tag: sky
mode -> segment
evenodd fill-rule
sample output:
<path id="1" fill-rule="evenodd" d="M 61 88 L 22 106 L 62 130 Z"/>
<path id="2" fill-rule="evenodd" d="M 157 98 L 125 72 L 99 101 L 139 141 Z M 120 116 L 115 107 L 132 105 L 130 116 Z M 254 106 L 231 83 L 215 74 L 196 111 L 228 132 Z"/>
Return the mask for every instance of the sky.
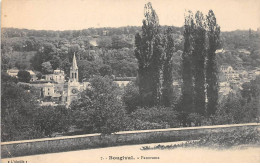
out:
<path id="1" fill-rule="evenodd" d="M 2 0 L 1 7 L 1 27 L 6 27 L 21 28 L 41 30 L 75 30 L 86 29 L 92 27 L 110 27 L 133 26 L 141 26 L 144 15 L 144 5 L 149 1 L 147 0 Z M 260 0 L 149 0 L 150 1 L 158 16 L 161 25 L 183 26 L 184 20 L 184 13 L 188 10 L 195 12 L 200 9 L 206 15 L 209 9 L 213 10 L 215 14 L 222 31 L 243 30 L 248 30 L 249 28 L 256 30 L 260 25 Z"/>

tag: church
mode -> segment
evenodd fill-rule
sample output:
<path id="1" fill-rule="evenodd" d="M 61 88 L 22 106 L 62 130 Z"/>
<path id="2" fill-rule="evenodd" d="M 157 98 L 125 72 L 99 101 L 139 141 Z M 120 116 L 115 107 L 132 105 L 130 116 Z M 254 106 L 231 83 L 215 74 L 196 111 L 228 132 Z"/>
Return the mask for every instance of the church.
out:
<path id="1" fill-rule="evenodd" d="M 72 67 L 71 65 L 70 72 L 70 78 L 68 82 L 67 94 L 64 96 L 66 96 L 65 100 L 68 106 L 69 105 L 70 105 L 72 101 L 77 99 L 78 97 L 78 93 L 86 89 L 89 84 L 88 82 L 79 83 L 78 78 L 78 68 L 76 60 L 75 54 L 74 52 Z"/>
<path id="2" fill-rule="evenodd" d="M 45 81 L 47 81 L 47 83 L 41 84 L 41 92 L 43 99 L 44 100 L 40 102 L 42 106 L 47 105 L 64 105 L 68 106 L 70 105 L 72 101 L 76 100 L 78 98 L 78 94 L 84 90 L 89 87 L 89 82 L 81 82 L 80 84 L 78 77 L 78 68 L 75 53 L 73 57 L 72 65 L 70 68 L 70 76 L 68 81 L 66 82 L 64 78 L 64 71 L 60 70 L 61 69 L 54 70 L 54 73 L 45 76 Z M 38 86 L 39 88 L 39 83 Z"/>

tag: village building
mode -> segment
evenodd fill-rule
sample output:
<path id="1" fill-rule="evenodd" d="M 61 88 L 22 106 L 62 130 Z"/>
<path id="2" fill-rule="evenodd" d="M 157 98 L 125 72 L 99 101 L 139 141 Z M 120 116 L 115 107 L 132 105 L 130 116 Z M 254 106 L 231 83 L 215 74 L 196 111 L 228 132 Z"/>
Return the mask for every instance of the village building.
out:
<path id="1" fill-rule="evenodd" d="M 234 68 L 233 70 L 232 66 L 225 64 L 220 67 L 220 71 L 224 73 L 230 73 L 234 71 Z"/>
<path id="2" fill-rule="evenodd" d="M 42 87 L 43 96 L 46 97 L 50 96 L 50 97 L 54 96 L 54 84 L 53 84 L 49 82 L 46 84 L 45 83 L 43 89 Z"/>
<path id="3" fill-rule="evenodd" d="M 256 69 L 252 71 L 254 72 L 256 76 L 260 75 L 260 68 L 256 68 Z"/>
<path id="4" fill-rule="evenodd" d="M 219 93 L 220 101 L 229 94 L 232 90 L 230 86 L 230 83 L 228 82 L 220 82 L 219 85 Z"/>
<path id="5" fill-rule="evenodd" d="M 231 67 L 233 66 L 227 65 L 222 65 L 220 68 L 220 70 L 224 75 L 227 81 L 237 80 L 241 79 L 239 77 L 239 73 L 235 70 Z"/>
<path id="6" fill-rule="evenodd" d="M 240 70 L 238 71 L 240 78 L 245 79 L 243 78 L 248 78 L 248 72 L 245 70 Z"/>
<path id="7" fill-rule="evenodd" d="M 220 75 L 219 94 L 220 92 L 221 96 L 225 96 L 229 94 L 231 92 L 235 93 L 237 91 L 242 88 L 242 84 L 246 82 L 250 82 L 250 80 L 254 79 L 254 72 L 247 72 L 242 66 L 238 66 L 236 71 L 231 67 L 233 66 L 227 65 L 222 65 L 220 68 Z"/>
<path id="8" fill-rule="evenodd" d="M 109 31 L 107 30 L 103 30 L 103 36 L 107 36 L 109 33 Z"/>
<path id="9" fill-rule="evenodd" d="M 7 69 L 7 74 L 13 77 L 17 77 L 17 75 L 19 71 L 18 69 L 9 69 L 8 71 Z"/>
<path id="10" fill-rule="evenodd" d="M 120 88 L 124 88 L 126 86 L 131 82 L 136 80 L 136 77 L 114 77 L 113 75 L 114 79 L 113 77 L 113 82 L 117 84 Z"/>
<path id="11" fill-rule="evenodd" d="M 19 71 L 18 69 L 9 69 L 8 71 L 7 69 L 7 74 L 13 77 L 16 77 L 16 79 Z M 30 73 L 31 78 L 30 81 L 36 81 L 37 79 L 35 72 L 34 72 L 31 70 L 25 70 Z"/>
<path id="12" fill-rule="evenodd" d="M 256 78 L 256 75 L 254 71 L 250 71 L 249 73 L 248 71 L 248 79 L 253 80 Z"/>
<path id="13" fill-rule="evenodd" d="M 34 72 L 31 70 L 25 70 L 30 73 L 31 79 L 30 81 L 36 81 L 37 79 L 35 72 Z"/>
<path id="14" fill-rule="evenodd" d="M 241 53 L 248 55 L 250 55 L 250 51 L 249 51 L 245 49 L 238 49 L 238 52 Z"/>
<path id="15" fill-rule="evenodd" d="M 113 81 L 117 84 L 119 84 L 117 85 L 121 88 L 123 88 L 128 85 L 130 81 Z"/>

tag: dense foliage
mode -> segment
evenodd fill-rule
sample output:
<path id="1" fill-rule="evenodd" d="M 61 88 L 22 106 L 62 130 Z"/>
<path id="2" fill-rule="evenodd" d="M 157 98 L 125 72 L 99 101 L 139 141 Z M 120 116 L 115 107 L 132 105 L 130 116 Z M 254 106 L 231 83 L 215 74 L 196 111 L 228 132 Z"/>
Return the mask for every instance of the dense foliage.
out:
<path id="1" fill-rule="evenodd" d="M 40 138 L 45 137 L 49 137 L 56 132 L 62 132 L 67 131 L 70 125 L 69 115 L 69 111 L 64 107 L 59 106 L 54 108 L 52 107 L 39 107 L 39 103 L 37 103 L 37 97 L 39 97 L 39 91 L 36 89 L 27 85 L 20 84 L 16 84 L 16 82 L 13 78 L 2 73 L 1 88 L 1 136 L 2 134 L 1 141 L 7 141 L 18 140 Z"/>
<path id="2" fill-rule="evenodd" d="M 29 83 L 31 78 L 31 76 L 29 72 L 22 70 L 20 70 L 17 75 L 18 79 L 18 81 L 23 82 Z"/>
<path id="3" fill-rule="evenodd" d="M 71 112 L 64 106 L 59 106 L 55 107 L 49 106 L 44 106 L 46 107 L 41 107 L 36 110 L 38 111 L 35 111 L 33 119 L 34 122 L 33 122 L 36 128 L 37 132 L 40 132 L 42 135 L 50 137 L 56 132 L 58 133 L 67 132 L 68 132 L 69 128 L 70 128 L 71 116 Z"/>
<path id="4" fill-rule="evenodd" d="M 138 106 L 141 106 L 140 97 L 138 87 L 135 82 L 131 82 L 125 87 L 123 97 L 122 95 L 122 100 L 125 106 L 125 108 L 128 114 L 129 113 L 130 113 L 136 110 Z"/>
<path id="5" fill-rule="evenodd" d="M 73 122 L 78 128 L 83 129 L 87 133 L 100 132 L 103 134 L 110 134 L 122 130 L 123 122 L 126 116 L 125 111 L 119 98 L 120 93 L 119 88 L 110 78 L 106 76 L 106 77 L 97 76 L 90 80 L 91 88 L 84 91 L 80 94 L 80 98 L 76 101 L 72 103 L 71 108 L 73 111 L 73 117 L 74 121 Z"/>

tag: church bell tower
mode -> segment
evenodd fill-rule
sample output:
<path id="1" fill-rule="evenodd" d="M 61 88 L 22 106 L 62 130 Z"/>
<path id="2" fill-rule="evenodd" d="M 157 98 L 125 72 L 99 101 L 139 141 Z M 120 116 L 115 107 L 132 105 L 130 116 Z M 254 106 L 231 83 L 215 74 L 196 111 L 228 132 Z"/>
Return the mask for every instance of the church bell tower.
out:
<path id="1" fill-rule="evenodd" d="M 74 53 L 72 65 L 70 68 L 70 81 L 73 82 L 78 82 L 78 66 L 77 65 L 75 53 Z"/>
<path id="2" fill-rule="evenodd" d="M 67 95 L 68 93 L 67 100 L 67 106 L 69 106 L 73 100 L 79 99 L 78 98 L 78 94 L 80 91 L 80 83 L 78 81 L 78 67 L 77 65 L 75 53 L 74 54 L 72 64 L 72 66 L 70 68 L 70 78 L 68 82 L 68 91 Z"/>

